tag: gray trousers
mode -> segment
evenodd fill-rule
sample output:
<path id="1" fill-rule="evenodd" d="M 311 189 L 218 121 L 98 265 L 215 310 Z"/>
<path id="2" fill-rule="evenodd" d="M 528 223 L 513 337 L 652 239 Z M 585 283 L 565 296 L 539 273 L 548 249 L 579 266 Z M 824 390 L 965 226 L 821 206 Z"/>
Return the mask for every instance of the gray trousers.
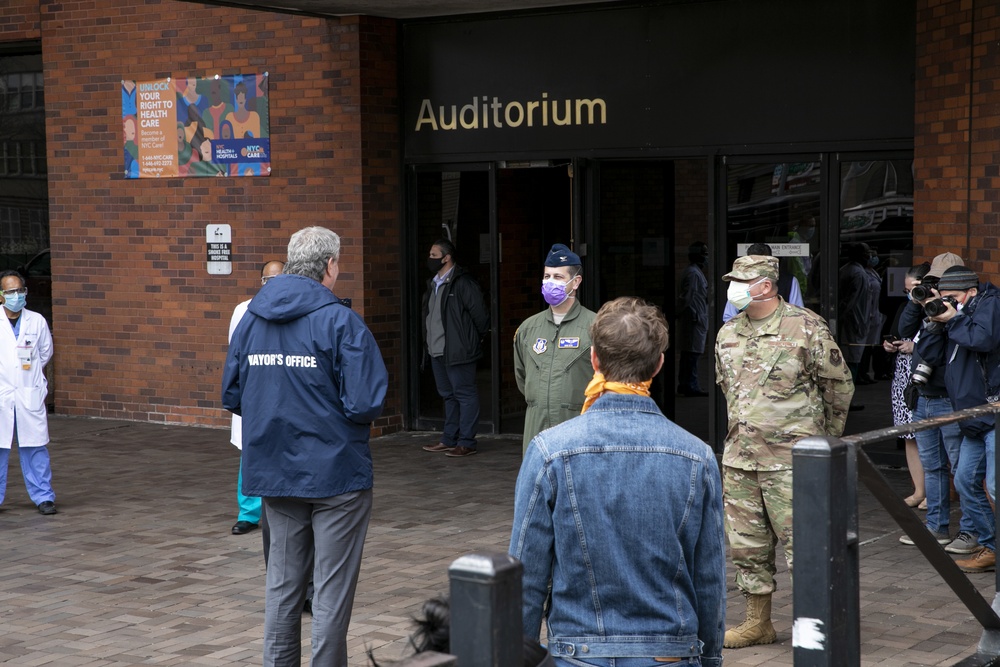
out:
<path id="1" fill-rule="evenodd" d="M 347 635 L 367 530 L 372 508 L 372 489 L 320 499 L 267 497 L 263 500 L 270 530 L 270 551 L 266 580 L 263 666 L 268 667 L 301 667 L 301 618 L 304 601 L 311 574 L 315 587 L 312 605 L 312 667 L 347 667 Z"/>

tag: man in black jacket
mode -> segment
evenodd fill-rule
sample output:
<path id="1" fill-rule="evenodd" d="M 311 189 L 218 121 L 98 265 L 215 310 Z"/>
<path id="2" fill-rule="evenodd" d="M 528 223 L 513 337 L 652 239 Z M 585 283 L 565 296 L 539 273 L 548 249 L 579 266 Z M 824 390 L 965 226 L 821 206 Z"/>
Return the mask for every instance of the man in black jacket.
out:
<path id="1" fill-rule="evenodd" d="M 489 319 L 480 289 L 474 278 L 455 263 L 455 246 L 449 241 L 440 238 L 431 245 L 426 265 L 433 274 L 423 298 L 422 319 L 425 337 L 425 350 L 430 359 L 437 389 L 445 404 L 445 422 L 441 442 L 423 447 L 426 452 L 445 452 L 448 457 L 464 457 L 477 453 L 476 436 L 480 412 L 476 381 L 477 362 L 482 356 L 481 341 L 489 329 Z"/>

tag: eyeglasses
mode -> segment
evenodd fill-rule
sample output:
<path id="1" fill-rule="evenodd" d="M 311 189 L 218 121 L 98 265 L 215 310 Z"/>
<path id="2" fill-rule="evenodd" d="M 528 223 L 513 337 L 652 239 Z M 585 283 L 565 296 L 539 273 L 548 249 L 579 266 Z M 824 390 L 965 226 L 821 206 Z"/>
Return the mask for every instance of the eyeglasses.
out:
<path id="1" fill-rule="evenodd" d="M 269 280 L 275 276 L 262 276 L 261 279 L 261 286 L 266 285 Z"/>
<path id="2" fill-rule="evenodd" d="M 28 289 L 25 287 L 16 289 L 4 290 L 0 293 L 5 297 L 12 297 L 16 295 L 25 295 L 28 293 Z"/>

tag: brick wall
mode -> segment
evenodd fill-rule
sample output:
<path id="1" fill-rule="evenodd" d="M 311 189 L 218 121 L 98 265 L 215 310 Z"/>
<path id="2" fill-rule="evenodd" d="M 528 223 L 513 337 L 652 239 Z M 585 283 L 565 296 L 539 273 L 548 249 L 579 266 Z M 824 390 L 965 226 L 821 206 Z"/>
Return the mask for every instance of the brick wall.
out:
<path id="1" fill-rule="evenodd" d="M 918 1 L 917 26 L 917 69 L 915 123 L 915 202 L 914 259 L 929 259 L 939 252 L 952 251 L 964 257 L 972 268 L 994 282 L 1000 278 L 1000 252 L 996 241 L 1000 226 L 1000 94 L 995 82 L 1000 78 L 1000 13 L 995 3 L 970 3 L 960 0 Z"/>
<path id="2" fill-rule="evenodd" d="M 404 381 L 403 357 L 403 329 L 400 314 L 403 310 L 401 225 L 402 187 L 400 168 L 399 107 L 397 79 L 397 34 L 395 21 L 368 17 L 350 17 L 343 21 L 357 24 L 360 56 L 360 117 L 361 137 L 360 145 L 361 183 L 361 222 L 364 241 L 362 279 L 363 305 L 360 310 L 379 342 L 385 362 L 394 380 L 389 383 L 386 414 L 375 423 L 373 433 L 377 435 L 402 429 L 402 409 Z"/>
<path id="3" fill-rule="evenodd" d="M 303 227 L 319 223 L 341 233 L 343 244 L 338 296 L 353 298 L 355 309 L 368 319 L 382 347 L 392 376 L 390 402 L 375 430 L 381 432 L 401 428 L 399 287 L 398 258 L 399 222 L 395 26 L 392 22 L 363 18 L 329 20 L 160 0 L 71 1 L 41 5 L 40 20 L 45 73 L 52 257 L 57 411 L 68 414 L 180 423 L 226 424 L 218 396 L 228 323 L 234 305 L 254 294 L 262 261 L 283 257 L 290 234 Z M 266 178 L 122 179 L 120 80 L 268 72 L 272 175 Z M 205 269 L 205 224 L 221 222 L 232 224 L 234 269 L 231 276 L 209 276 Z"/>
<path id="4" fill-rule="evenodd" d="M 0 42 L 14 42 L 28 40 L 38 40 L 40 36 L 40 17 L 39 0 L 4 0 L 0 5 Z"/>

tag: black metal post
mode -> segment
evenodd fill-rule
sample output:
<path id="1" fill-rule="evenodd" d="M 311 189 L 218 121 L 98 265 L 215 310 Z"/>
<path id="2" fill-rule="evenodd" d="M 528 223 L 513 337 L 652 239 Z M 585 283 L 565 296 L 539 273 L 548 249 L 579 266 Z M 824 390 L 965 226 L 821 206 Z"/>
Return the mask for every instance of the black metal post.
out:
<path id="1" fill-rule="evenodd" d="M 793 447 L 793 533 L 794 537 L 793 634 L 793 654 L 795 667 L 856 667 L 860 665 L 860 609 L 856 471 L 848 468 L 856 462 L 848 445 L 839 439 L 816 436 L 802 440 Z"/>
<path id="2" fill-rule="evenodd" d="M 449 568 L 450 588 L 450 652 L 456 656 L 461 667 L 519 667 L 523 662 L 522 577 L 523 568 L 520 562 L 507 554 L 489 553 L 473 553 L 455 560 Z"/>

